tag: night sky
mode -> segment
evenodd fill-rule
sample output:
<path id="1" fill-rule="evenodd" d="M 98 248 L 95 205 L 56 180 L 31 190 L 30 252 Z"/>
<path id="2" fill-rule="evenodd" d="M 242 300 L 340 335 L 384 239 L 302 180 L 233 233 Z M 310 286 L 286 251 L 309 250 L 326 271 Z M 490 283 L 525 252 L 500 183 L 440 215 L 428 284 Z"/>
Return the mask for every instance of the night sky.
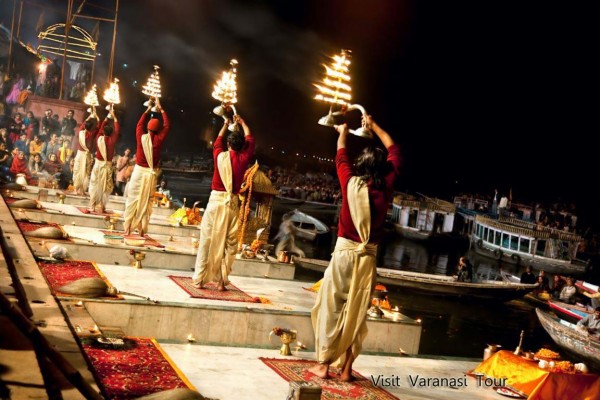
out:
<path id="1" fill-rule="evenodd" d="M 316 94 L 312 84 L 321 78 L 326 57 L 346 48 L 352 50 L 353 101 L 363 105 L 403 148 L 404 165 L 398 189 L 448 198 L 459 192 L 491 194 L 496 187 L 505 196 L 512 187 L 513 201 L 575 201 L 582 217 L 598 226 L 599 215 L 592 191 L 596 191 L 600 97 L 600 25 L 598 20 L 600 5 L 588 1 L 580 4 L 533 2 L 351 0 L 267 1 L 120 1 L 115 76 L 121 78 L 126 140 L 133 138 L 135 121 L 143 109 L 139 86 L 144 84 L 155 63 L 160 65 L 164 97 L 161 101 L 172 118 L 173 128 L 168 144 L 169 151 L 199 149 L 201 133 L 221 122 L 209 112 L 218 104 L 210 95 L 214 83 L 233 57 L 238 60 L 238 111 L 247 121 L 257 138 L 259 162 L 315 168 L 323 165 L 304 163 L 303 155 L 334 158 L 336 133 L 316 123 L 328 111 L 327 105 L 311 99 Z M 104 22 L 101 28 L 97 83 L 104 84 L 113 25 Z M 40 10 L 33 7 L 24 15 L 23 33 L 34 29 Z M 2 22 L 9 25 L 12 1 L 0 0 Z M 353 138 L 349 145 L 355 150 L 368 143 L 365 139 Z M 47 1 L 42 3 L 66 10 L 66 1 Z M 88 12 L 108 16 L 99 8 L 87 8 Z M 46 14 L 46 25 L 61 15 Z M 87 4 L 112 5 L 111 1 L 92 1 Z M 91 30 L 94 22 L 82 21 L 81 25 Z M 350 121 L 357 127 L 358 114 Z"/>

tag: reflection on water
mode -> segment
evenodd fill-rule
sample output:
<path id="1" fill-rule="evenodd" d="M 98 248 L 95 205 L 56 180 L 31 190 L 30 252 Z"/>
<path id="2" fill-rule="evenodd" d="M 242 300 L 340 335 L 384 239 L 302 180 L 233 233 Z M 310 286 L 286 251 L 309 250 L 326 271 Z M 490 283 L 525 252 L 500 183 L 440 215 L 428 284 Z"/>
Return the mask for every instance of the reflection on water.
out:
<path id="1" fill-rule="evenodd" d="M 403 313 L 412 318 L 421 319 L 423 328 L 419 354 L 482 358 L 484 348 L 490 343 L 501 344 L 505 349 L 514 350 L 518 344 L 521 329 L 525 331 L 523 349 L 535 351 L 542 346 L 556 348 L 550 338 L 540 326 L 533 306 L 523 300 L 516 300 L 507 303 L 424 295 L 388 287 L 390 303 L 400 308 Z M 520 274 L 522 270 L 514 265 L 502 265 L 498 261 L 479 256 L 468 251 L 468 243 L 454 243 L 447 245 L 436 243 L 427 246 L 413 241 L 400 239 L 393 233 L 389 233 L 379 249 L 378 264 L 384 267 L 435 274 L 451 275 L 455 272 L 459 256 L 468 255 L 474 267 L 475 279 L 499 279 L 500 267 L 511 273 Z M 330 233 L 319 237 L 312 243 L 301 241 L 297 243 L 310 258 L 329 259 L 335 242 L 335 219 L 337 212 L 334 208 L 328 207 L 284 205 L 275 198 L 270 238 L 275 236 L 283 214 L 297 207 L 302 211 L 321 220 L 334 229 Z M 209 192 L 209 181 L 200 183 L 196 180 L 173 176 L 169 182 L 172 192 L 182 197 L 187 197 L 187 206 L 198 200 L 202 200 L 201 207 L 205 207 Z M 323 275 L 298 268 L 295 279 L 314 282 Z"/>

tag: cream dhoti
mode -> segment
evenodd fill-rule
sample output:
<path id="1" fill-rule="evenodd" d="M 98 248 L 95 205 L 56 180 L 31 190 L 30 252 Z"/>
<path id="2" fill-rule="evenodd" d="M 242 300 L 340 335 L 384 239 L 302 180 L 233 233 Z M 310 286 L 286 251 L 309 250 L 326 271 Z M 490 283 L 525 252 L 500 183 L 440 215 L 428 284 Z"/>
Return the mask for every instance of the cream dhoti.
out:
<path id="1" fill-rule="evenodd" d="M 227 191 L 212 191 L 200 226 L 200 235 L 198 251 L 193 278 L 193 284 L 202 285 L 208 282 L 217 282 L 222 279 L 224 284 L 228 284 L 228 278 L 237 248 L 238 213 L 239 209 L 239 200 L 237 196 L 232 194 L 232 171 L 230 156 L 228 151 L 220 153 L 217 157 L 217 166 L 219 174 Z"/>
<path id="2" fill-rule="evenodd" d="M 74 188 L 77 193 L 84 193 L 87 189 L 89 184 L 88 167 L 89 150 L 86 146 L 85 141 L 85 131 L 81 130 L 79 134 L 78 140 L 83 150 L 79 149 L 75 157 L 73 169 L 73 182 Z"/>
<path id="3" fill-rule="evenodd" d="M 106 161 L 107 157 L 106 147 L 103 135 L 98 140 L 98 148 L 104 160 L 95 159 L 94 165 L 91 173 L 89 186 L 90 202 L 90 208 L 94 208 L 97 206 L 101 206 L 102 210 L 104 210 L 108 201 L 108 197 L 114 188 L 112 173 L 112 162 Z"/>
<path id="4" fill-rule="evenodd" d="M 366 314 L 371 302 L 371 295 L 376 279 L 376 259 L 377 245 L 368 244 L 370 233 L 370 212 L 367 186 L 358 177 L 352 177 L 348 184 L 348 200 L 353 223 L 361 239 L 361 243 L 356 242 L 342 237 L 338 237 L 331 261 L 324 275 L 315 305 L 311 312 L 313 328 L 315 335 L 315 348 L 317 361 L 338 366 L 344 365 L 347 349 L 351 348 L 353 356 L 356 358 L 362 350 L 362 344 L 367 334 Z"/>

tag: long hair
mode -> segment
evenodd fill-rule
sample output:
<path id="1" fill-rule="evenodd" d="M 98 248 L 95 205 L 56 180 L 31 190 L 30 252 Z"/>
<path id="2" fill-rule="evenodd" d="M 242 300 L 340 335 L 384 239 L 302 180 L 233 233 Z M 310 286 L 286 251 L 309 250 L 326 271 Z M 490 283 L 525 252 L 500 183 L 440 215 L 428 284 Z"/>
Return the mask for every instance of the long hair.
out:
<path id="1" fill-rule="evenodd" d="M 391 166 L 387 161 L 387 157 L 384 151 L 377 147 L 369 146 L 364 148 L 360 155 L 356 158 L 356 174 L 365 182 L 371 182 L 373 188 L 377 189 L 381 189 L 385 188 L 385 183 L 384 179 L 390 170 Z"/>
<path id="2" fill-rule="evenodd" d="M 239 132 L 230 132 L 227 138 L 227 142 L 228 146 L 230 146 L 232 150 L 237 151 L 235 152 L 242 150 L 245 144 L 245 139 L 243 135 Z"/>

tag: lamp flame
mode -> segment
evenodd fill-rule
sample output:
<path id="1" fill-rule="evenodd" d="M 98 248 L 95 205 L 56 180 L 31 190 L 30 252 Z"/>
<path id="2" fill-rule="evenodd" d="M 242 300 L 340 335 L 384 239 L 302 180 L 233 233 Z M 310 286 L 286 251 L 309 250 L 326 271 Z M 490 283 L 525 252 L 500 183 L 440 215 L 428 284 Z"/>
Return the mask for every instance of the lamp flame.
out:
<path id="1" fill-rule="evenodd" d="M 148 96 L 157 98 L 161 98 L 161 88 L 160 79 L 158 71 L 161 68 L 157 65 L 154 65 L 154 70 L 148 79 L 147 83 L 143 86 L 142 93 Z"/>
<path id="2" fill-rule="evenodd" d="M 119 82 L 118 78 L 114 78 L 114 80 L 110 85 L 105 91 L 103 96 L 105 101 L 106 101 L 111 104 L 119 104 L 120 102 L 120 98 L 118 82 Z"/>
<path id="3" fill-rule="evenodd" d="M 215 99 L 220 101 L 224 104 L 235 104 L 237 101 L 237 82 L 236 84 L 237 68 L 238 62 L 233 58 L 230 62 L 231 66 L 229 70 L 222 73 L 221 79 L 216 82 L 213 88 L 212 97 Z"/>
<path id="4" fill-rule="evenodd" d="M 351 52 L 348 50 L 342 50 L 340 55 L 336 55 L 332 57 L 333 61 L 330 65 L 323 65 L 325 69 L 325 76 L 322 81 L 313 85 L 318 89 L 319 93 L 314 98 L 317 100 L 342 106 L 349 104 L 351 100 L 351 87 L 349 83 L 351 79 L 349 74 L 350 56 Z"/>
<path id="5" fill-rule="evenodd" d="M 93 84 L 92 88 L 90 90 L 86 95 L 84 99 L 84 103 L 89 106 L 94 107 L 99 106 L 99 100 L 98 100 L 96 84 Z"/>

